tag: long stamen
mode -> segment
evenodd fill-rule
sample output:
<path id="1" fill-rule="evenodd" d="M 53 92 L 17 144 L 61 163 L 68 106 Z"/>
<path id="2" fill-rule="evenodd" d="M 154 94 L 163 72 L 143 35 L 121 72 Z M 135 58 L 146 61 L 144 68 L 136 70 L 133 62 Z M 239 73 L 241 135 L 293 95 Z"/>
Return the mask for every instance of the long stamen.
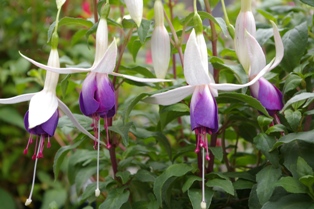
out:
<path id="1" fill-rule="evenodd" d="M 50 137 L 48 135 L 48 139 L 47 148 L 50 148 L 51 146 Z"/>
<path id="2" fill-rule="evenodd" d="M 201 209 L 206 209 L 205 191 L 205 150 L 203 146 L 202 149 L 202 201 L 200 205 L 201 207 Z"/>
<path id="3" fill-rule="evenodd" d="M 100 150 L 100 120 L 98 120 L 98 125 L 97 140 L 98 145 L 97 148 L 97 169 L 96 184 L 95 196 L 98 197 L 100 195 L 99 184 L 99 166 Z"/>
<path id="4" fill-rule="evenodd" d="M 38 139 L 36 140 L 37 154 L 35 155 L 34 153 L 35 157 L 35 161 L 33 175 L 32 184 L 30 194 L 28 199 L 26 200 L 25 205 L 26 206 L 30 205 L 32 201 L 32 195 L 34 187 L 35 181 L 36 171 L 38 159 L 36 156 L 38 155 L 40 151 L 40 146 L 37 147 L 37 143 Z"/>
<path id="5" fill-rule="evenodd" d="M 39 146 L 39 150 L 40 150 L 38 154 L 37 153 L 37 158 L 43 158 L 44 143 L 45 138 L 44 135 L 41 135 L 40 137 Z"/>
<path id="6" fill-rule="evenodd" d="M 38 151 L 36 154 L 36 150 L 39 148 L 38 143 L 38 135 L 36 138 L 36 142 L 33 156 L 32 157 L 33 160 L 37 159 Z"/>
<path id="7" fill-rule="evenodd" d="M 26 146 L 26 147 L 23 152 L 25 156 L 28 152 L 29 146 L 29 145 L 33 143 L 32 136 L 33 138 L 32 134 L 30 134 L 27 145 Z"/>

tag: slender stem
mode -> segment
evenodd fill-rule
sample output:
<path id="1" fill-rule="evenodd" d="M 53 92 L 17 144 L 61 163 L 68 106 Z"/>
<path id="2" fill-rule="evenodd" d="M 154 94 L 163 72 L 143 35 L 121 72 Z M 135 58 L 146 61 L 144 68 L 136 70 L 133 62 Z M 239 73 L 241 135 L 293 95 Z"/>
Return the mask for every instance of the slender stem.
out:
<path id="1" fill-rule="evenodd" d="M 222 7 L 225 19 L 227 25 L 230 25 L 230 23 L 226 9 L 225 5 L 224 0 L 221 0 Z"/>
<path id="2" fill-rule="evenodd" d="M 232 169 L 230 166 L 229 160 L 227 155 L 228 155 L 227 151 L 226 150 L 225 135 L 225 129 L 222 133 L 221 143 L 223 152 L 223 158 L 228 171 L 229 173 Z"/>
<path id="3" fill-rule="evenodd" d="M 211 36 L 212 50 L 213 56 L 217 56 L 218 55 L 217 48 L 217 33 L 215 27 L 215 23 L 211 20 L 209 20 L 209 24 L 210 23 L 212 38 Z M 210 5 L 208 0 L 204 0 L 205 4 L 206 11 L 210 14 L 212 14 Z M 219 74 L 218 70 L 214 68 L 214 79 L 216 83 L 219 83 Z"/>
<path id="4" fill-rule="evenodd" d="M 167 22 L 169 26 L 174 39 L 174 43 L 175 42 L 174 46 L 178 51 L 182 67 L 183 68 L 184 68 L 183 55 L 183 53 L 181 47 L 181 42 L 179 40 L 175 30 L 173 26 L 171 21 L 165 12 L 164 10 L 164 15 Z"/>
<path id="5" fill-rule="evenodd" d="M 193 3 L 194 12 L 197 13 L 197 0 L 194 0 Z M 205 1 L 206 1 L 207 0 L 205 0 Z"/>
<path id="6" fill-rule="evenodd" d="M 98 18 L 97 5 L 97 0 L 93 0 L 93 8 L 94 20 L 96 24 L 98 22 Z"/>
<path id="7" fill-rule="evenodd" d="M 100 193 L 99 186 L 99 162 L 100 158 L 99 160 L 100 156 L 100 118 L 98 121 L 97 127 L 98 125 L 97 138 L 97 143 L 98 141 L 97 148 L 97 163 L 96 184 L 95 196 L 98 197 Z"/>

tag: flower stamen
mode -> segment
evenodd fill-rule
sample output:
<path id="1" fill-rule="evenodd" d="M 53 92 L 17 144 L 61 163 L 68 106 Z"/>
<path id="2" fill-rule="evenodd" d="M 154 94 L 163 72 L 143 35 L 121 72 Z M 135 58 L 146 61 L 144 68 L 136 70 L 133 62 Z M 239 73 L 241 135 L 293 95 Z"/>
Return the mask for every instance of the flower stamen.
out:
<path id="1" fill-rule="evenodd" d="M 32 137 L 33 137 L 31 133 L 28 140 L 28 142 L 25 149 L 24 148 L 23 154 L 26 155 L 28 153 L 29 145 L 33 143 L 33 141 Z"/>

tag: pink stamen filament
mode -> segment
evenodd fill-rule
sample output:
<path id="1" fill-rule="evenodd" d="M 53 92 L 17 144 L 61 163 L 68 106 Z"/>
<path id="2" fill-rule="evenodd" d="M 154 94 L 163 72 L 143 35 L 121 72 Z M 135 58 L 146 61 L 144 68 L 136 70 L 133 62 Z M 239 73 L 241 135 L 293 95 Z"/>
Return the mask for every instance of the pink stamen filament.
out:
<path id="1" fill-rule="evenodd" d="M 28 152 L 29 146 L 29 145 L 33 143 L 32 136 L 33 138 L 32 134 L 30 134 L 27 145 L 26 146 L 26 147 L 23 152 L 25 156 Z"/>
<path id="2" fill-rule="evenodd" d="M 51 146 L 50 137 L 48 135 L 48 139 L 47 148 L 50 148 Z"/>
<path id="3" fill-rule="evenodd" d="M 37 158 L 43 158 L 44 145 L 45 141 L 44 135 L 41 135 L 40 137 L 39 146 L 40 150 L 38 154 L 37 153 Z"/>
<path id="4" fill-rule="evenodd" d="M 33 160 L 37 159 L 37 153 L 36 152 L 37 148 L 39 148 L 38 145 L 38 135 L 36 138 L 36 142 L 33 156 L 32 157 Z M 39 150 L 39 149 L 38 149 L 38 150 Z"/>

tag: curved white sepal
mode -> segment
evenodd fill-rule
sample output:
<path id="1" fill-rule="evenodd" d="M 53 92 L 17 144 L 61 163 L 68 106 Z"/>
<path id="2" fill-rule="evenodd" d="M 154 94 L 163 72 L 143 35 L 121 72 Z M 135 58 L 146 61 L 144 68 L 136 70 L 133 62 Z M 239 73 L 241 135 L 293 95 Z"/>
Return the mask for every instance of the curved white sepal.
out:
<path id="1" fill-rule="evenodd" d="M 193 93 L 196 86 L 192 86 L 189 85 L 181 87 L 165 92 L 156 94 L 142 100 L 144 102 L 155 104 L 166 105 L 170 105 L 178 102 L 182 100 Z"/>
<path id="2" fill-rule="evenodd" d="M 204 57 L 201 53 L 202 46 L 199 46 L 197 41 L 196 36 L 194 29 L 193 29 L 187 42 L 186 47 L 184 54 L 184 75 L 186 80 L 188 84 L 193 85 L 197 85 L 208 84 L 210 83 L 210 79 L 208 75 L 208 67 L 204 66 L 204 61 Z"/>
<path id="3" fill-rule="evenodd" d="M 163 79 L 153 78 L 141 78 L 134 76 L 127 75 L 113 72 L 109 74 L 112 74 L 110 75 L 122 77 L 127 79 L 132 80 L 137 82 L 148 83 L 165 82 L 172 82 L 172 80 Z"/>
<path id="4" fill-rule="evenodd" d="M 97 139 L 91 134 L 82 126 L 81 125 L 76 119 L 68 107 L 59 99 L 58 100 L 59 107 L 63 113 L 65 113 L 74 125 L 76 128 L 84 134 L 86 135 L 93 140 L 96 141 Z"/>
<path id="5" fill-rule="evenodd" d="M 271 23 L 273 27 L 274 39 L 275 41 L 276 55 L 275 59 L 272 65 L 268 70 L 269 71 L 276 67 L 281 61 L 284 55 L 284 47 L 280 34 L 276 25 L 272 20 Z"/>
<path id="6" fill-rule="evenodd" d="M 266 59 L 263 51 L 261 47 L 255 38 L 247 31 L 246 32 L 245 45 L 247 47 L 248 57 L 249 61 L 250 59 L 249 77 L 253 77 L 256 75 L 265 67 L 266 63 Z"/>
<path id="7" fill-rule="evenodd" d="M 92 72 L 105 73 L 109 74 L 109 73 L 113 72 L 114 69 L 116 64 L 117 52 L 117 47 L 116 40 L 114 39 L 108 48 L 99 62 L 93 65 L 93 66 L 91 69 Z"/>
<path id="8" fill-rule="evenodd" d="M 12 98 L 0 99 L 0 104 L 13 104 L 27 101 L 31 100 L 31 98 L 37 93 L 28 93 L 30 94 L 25 94 L 13 97 Z"/>
<path id="9" fill-rule="evenodd" d="M 30 101 L 29 108 L 29 127 L 27 128 L 33 128 L 37 126 L 42 124 L 50 119 L 57 109 L 58 105 L 58 101 L 56 96 L 54 92 L 44 90 L 39 92 L 32 97 Z"/>

